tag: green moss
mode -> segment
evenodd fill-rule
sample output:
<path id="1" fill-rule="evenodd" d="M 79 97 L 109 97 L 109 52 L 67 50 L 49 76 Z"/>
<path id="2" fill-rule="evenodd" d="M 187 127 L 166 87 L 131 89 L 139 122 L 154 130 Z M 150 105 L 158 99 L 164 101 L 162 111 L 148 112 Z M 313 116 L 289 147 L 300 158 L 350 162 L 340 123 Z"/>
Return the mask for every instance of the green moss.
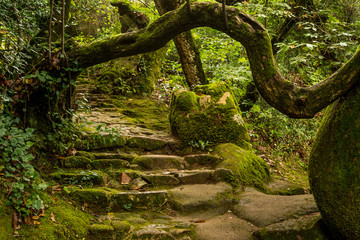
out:
<path id="1" fill-rule="evenodd" d="M 97 169 L 114 168 L 130 168 L 130 164 L 128 161 L 120 159 L 103 159 L 99 160 L 94 160 L 91 164 L 93 168 Z"/>
<path id="2" fill-rule="evenodd" d="M 264 161 L 260 158 L 256 156 L 253 152 L 245 150 L 231 143 L 221 144 L 216 147 L 214 152 L 220 156 L 224 159 L 221 163 L 217 165 L 217 168 L 222 168 L 231 170 L 241 184 L 247 186 L 253 186 L 261 190 L 265 190 L 265 184 L 270 180 L 270 176 L 268 167 Z M 233 181 L 235 180 L 229 179 Z"/>
<path id="3" fill-rule="evenodd" d="M 80 204 L 87 203 L 93 210 L 98 212 L 102 212 L 108 207 L 109 207 L 111 195 L 113 191 L 108 191 L 102 188 L 88 188 L 86 189 L 76 189 L 70 192 L 69 196 Z"/>
<path id="4" fill-rule="evenodd" d="M 133 148 L 139 148 L 150 151 L 157 150 L 164 148 L 166 146 L 166 142 L 161 140 L 149 138 L 139 137 L 133 137 L 129 139 L 128 140 L 126 145 Z"/>
<path id="5" fill-rule="evenodd" d="M 171 104 L 171 111 L 169 116 L 172 134 L 180 139 L 184 143 L 204 141 L 202 142 L 220 143 L 231 142 L 250 150 L 249 137 L 245 125 L 241 116 L 241 112 L 231 91 L 225 84 L 210 84 L 196 87 L 196 90 L 200 96 L 193 92 L 181 90 L 173 93 Z"/>
<path id="6" fill-rule="evenodd" d="M 76 184 L 80 184 L 84 186 L 85 184 L 85 186 L 89 184 L 96 185 L 102 184 L 104 181 L 104 173 L 103 173 L 99 171 L 79 170 L 71 171 L 64 171 L 60 170 L 51 174 L 50 176 L 59 183 Z"/>
<path id="7" fill-rule="evenodd" d="M 57 200 L 56 202 L 51 203 L 45 212 L 45 216 L 40 219 L 41 224 L 37 227 L 27 225 L 23 225 L 19 231 L 21 239 L 48 240 L 59 239 L 82 239 L 86 237 L 88 233 L 88 225 L 90 224 L 90 220 L 92 216 L 74 208 L 73 206 L 61 200 Z M 53 214 L 56 221 L 56 223 L 52 222 L 50 218 L 50 214 Z"/>
<path id="8" fill-rule="evenodd" d="M 112 239 L 112 238 L 114 231 L 114 227 L 110 225 L 98 224 L 93 224 L 90 228 L 90 238 L 93 239 Z"/>
<path id="9" fill-rule="evenodd" d="M 92 160 L 96 159 L 95 158 L 95 157 L 92 153 L 84 151 L 77 151 L 76 154 L 76 156 L 81 156 L 86 157 Z"/>
<path id="10" fill-rule="evenodd" d="M 0 190 L 0 239 L 15 239 L 13 236 L 14 231 L 12 226 L 12 222 L 13 212 L 12 208 L 6 205 L 5 203 L 4 192 Z"/>
<path id="11" fill-rule="evenodd" d="M 64 161 L 64 166 L 67 168 L 88 168 L 89 164 L 90 166 L 91 160 L 89 158 L 82 156 L 68 156 L 70 157 L 66 157 Z"/>
<path id="12" fill-rule="evenodd" d="M 106 148 L 122 147 L 126 144 L 126 140 L 124 137 L 116 135 L 110 134 L 89 134 L 85 136 L 84 136 L 81 142 L 77 142 L 75 146 L 75 148 L 79 149 L 92 150 Z"/>
<path id="13" fill-rule="evenodd" d="M 339 233 L 346 239 L 360 239 L 360 141 L 360 88 L 358 87 L 351 90 L 347 95 L 330 106 L 327 110 L 321 126 L 315 139 L 312 148 L 309 165 L 309 176 L 311 188 L 322 216 L 329 228 Z"/>

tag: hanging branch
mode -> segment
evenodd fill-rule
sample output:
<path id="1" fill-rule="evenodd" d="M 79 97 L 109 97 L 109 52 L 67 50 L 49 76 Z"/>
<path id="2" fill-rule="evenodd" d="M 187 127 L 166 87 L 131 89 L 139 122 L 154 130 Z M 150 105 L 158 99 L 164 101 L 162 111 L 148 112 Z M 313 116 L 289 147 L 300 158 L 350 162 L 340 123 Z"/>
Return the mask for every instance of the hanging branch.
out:
<path id="1" fill-rule="evenodd" d="M 50 13 L 49 25 L 48 32 L 48 57 L 50 65 L 51 65 L 52 53 L 51 39 L 52 37 L 52 24 L 53 14 L 54 4 L 54 0 L 51 0 Z"/>

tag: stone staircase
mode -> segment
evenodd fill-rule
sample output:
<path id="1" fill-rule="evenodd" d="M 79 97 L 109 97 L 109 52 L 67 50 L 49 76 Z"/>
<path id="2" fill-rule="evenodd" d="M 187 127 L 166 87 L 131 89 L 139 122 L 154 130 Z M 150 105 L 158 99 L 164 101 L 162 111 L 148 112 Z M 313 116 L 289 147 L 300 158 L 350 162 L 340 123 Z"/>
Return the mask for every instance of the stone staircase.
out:
<path id="1" fill-rule="evenodd" d="M 77 147 L 73 155 L 62 160 L 62 167 L 49 175 L 55 182 L 63 187 L 63 194 L 84 211 L 90 212 L 94 217 L 93 222 L 89 229 L 88 239 L 179 239 L 183 240 L 196 239 L 227 239 L 307 239 L 311 238 L 283 238 L 291 230 L 301 237 L 304 231 L 308 237 L 319 219 L 315 202 L 312 195 L 306 194 L 291 196 L 269 195 L 250 188 L 233 188 L 227 181 L 227 169 L 215 168 L 222 158 L 189 146 L 184 146 L 169 135 L 166 106 L 149 99 L 125 99 L 95 93 L 95 89 L 90 85 L 77 85 L 77 100 L 85 98 L 91 108 L 88 114 L 81 112 L 77 113 L 90 122 L 89 127 L 95 129 L 99 122 L 112 131 L 86 137 Z M 294 189 L 292 184 L 282 181 L 275 181 L 268 186 L 269 192 L 286 194 L 287 190 Z M 300 218 L 302 227 L 287 225 L 285 221 L 296 221 Z M 279 223 L 285 224 L 278 229 L 275 225 Z M 300 187 L 297 192 L 304 193 Z M 312 224 L 303 225 L 304 221 Z"/>

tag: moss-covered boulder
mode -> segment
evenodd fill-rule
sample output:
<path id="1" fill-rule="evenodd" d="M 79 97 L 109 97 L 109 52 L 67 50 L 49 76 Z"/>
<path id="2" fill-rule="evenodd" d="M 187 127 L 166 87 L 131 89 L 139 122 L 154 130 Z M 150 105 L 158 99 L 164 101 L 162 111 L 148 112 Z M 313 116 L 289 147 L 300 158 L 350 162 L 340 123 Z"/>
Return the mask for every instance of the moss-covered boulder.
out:
<path id="1" fill-rule="evenodd" d="M 341 234 L 342 238 L 351 240 L 360 239 L 360 135 L 360 87 L 353 89 L 344 97 L 328 107 L 327 112 L 313 144 L 310 158 L 309 169 L 309 175 L 311 188 L 322 216 L 329 228 Z"/>
<path id="2" fill-rule="evenodd" d="M 249 138 L 244 122 L 241 116 L 241 112 L 231 90 L 223 83 L 215 83 L 196 87 L 193 91 L 178 90 L 173 93 L 171 101 L 171 111 L 169 116 L 172 134 L 180 139 L 185 144 L 202 142 L 217 143 L 221 143 L 230 142 L 238 145 L 246 149 L 250 149 Z"/>
<path id="3" fill-rule="evenodd" d="M 251 151 L 243 149 L 234 144 L 227 143 L 216 146 L 214 153 L 215 153 L 223 158 L 223 161 L 216 166 L 216 168 L 221 169 L 227 169 L 232 171 L 233 175 L 223 176 L 224 179 L 228 181 L 233 185 L 236 185 L 236 183 L 246 186 L 253 186 L 265 191 L 265 183 L 269 182 L 270 178 L 270 173 L 267 165 L 262 159 L 258 157 Z M 227 171 L 222 171 L 225 173 Z"/>

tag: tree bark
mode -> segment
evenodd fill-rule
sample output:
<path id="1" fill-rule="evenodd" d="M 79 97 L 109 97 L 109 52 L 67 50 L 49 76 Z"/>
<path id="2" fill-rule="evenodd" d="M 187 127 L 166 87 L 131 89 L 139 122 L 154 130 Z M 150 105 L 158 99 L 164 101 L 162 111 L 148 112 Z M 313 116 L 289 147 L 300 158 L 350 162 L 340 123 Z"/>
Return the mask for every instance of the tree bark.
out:
<path id="1" fill-rule="evenodd" d="M 80 66 L 87 67 L 117 58 L 156 50 L 160 48 L 177 35 L 193 28 L 207 26 L 223 32 L 239 42 L 246 48 L 254 80 L 261 95 L 268 103 L 290 117 L 299 118 L 311 118 L 318 112 L 341 96 L 345 95 L 348 91 L 360 82 L 360 51 L 356 52 L 354 56 L 330 77 L 319 83 L 310 87 L 299 87 L 284 78 L 277 67 L 273 54 L 271 40 L 266 29 L 258 22 L 248 15 L 235 8 L 225 7 L 229 23 L 229 30 L 224 22 L 216 19 L 223 19 L 222 6 L 216 3 L 192 3 L 190 14 L 185 6 L 164 15 L 147 27 L 134 32 L 116 35 L 75 48 L 68 54 L 73 60 L 77 60 Z"/>
<path id="2" fill-rule="evenodd" d="M 208 82 L 205 75 L 201 61 L 200 54 L 192 36 L 191 31 L 186 31 L 176 36 L 173 40 L 177 49 L 182 67 L 188 86 L 192 88 L 193 86 L 207 84 Z M 169 1 L 165 0 L 155 0 L 155 4 L 157 9 L 161 16 L 168 12 L 179 8 L 180 4 L 177 0 L 173 0 Z"/>

